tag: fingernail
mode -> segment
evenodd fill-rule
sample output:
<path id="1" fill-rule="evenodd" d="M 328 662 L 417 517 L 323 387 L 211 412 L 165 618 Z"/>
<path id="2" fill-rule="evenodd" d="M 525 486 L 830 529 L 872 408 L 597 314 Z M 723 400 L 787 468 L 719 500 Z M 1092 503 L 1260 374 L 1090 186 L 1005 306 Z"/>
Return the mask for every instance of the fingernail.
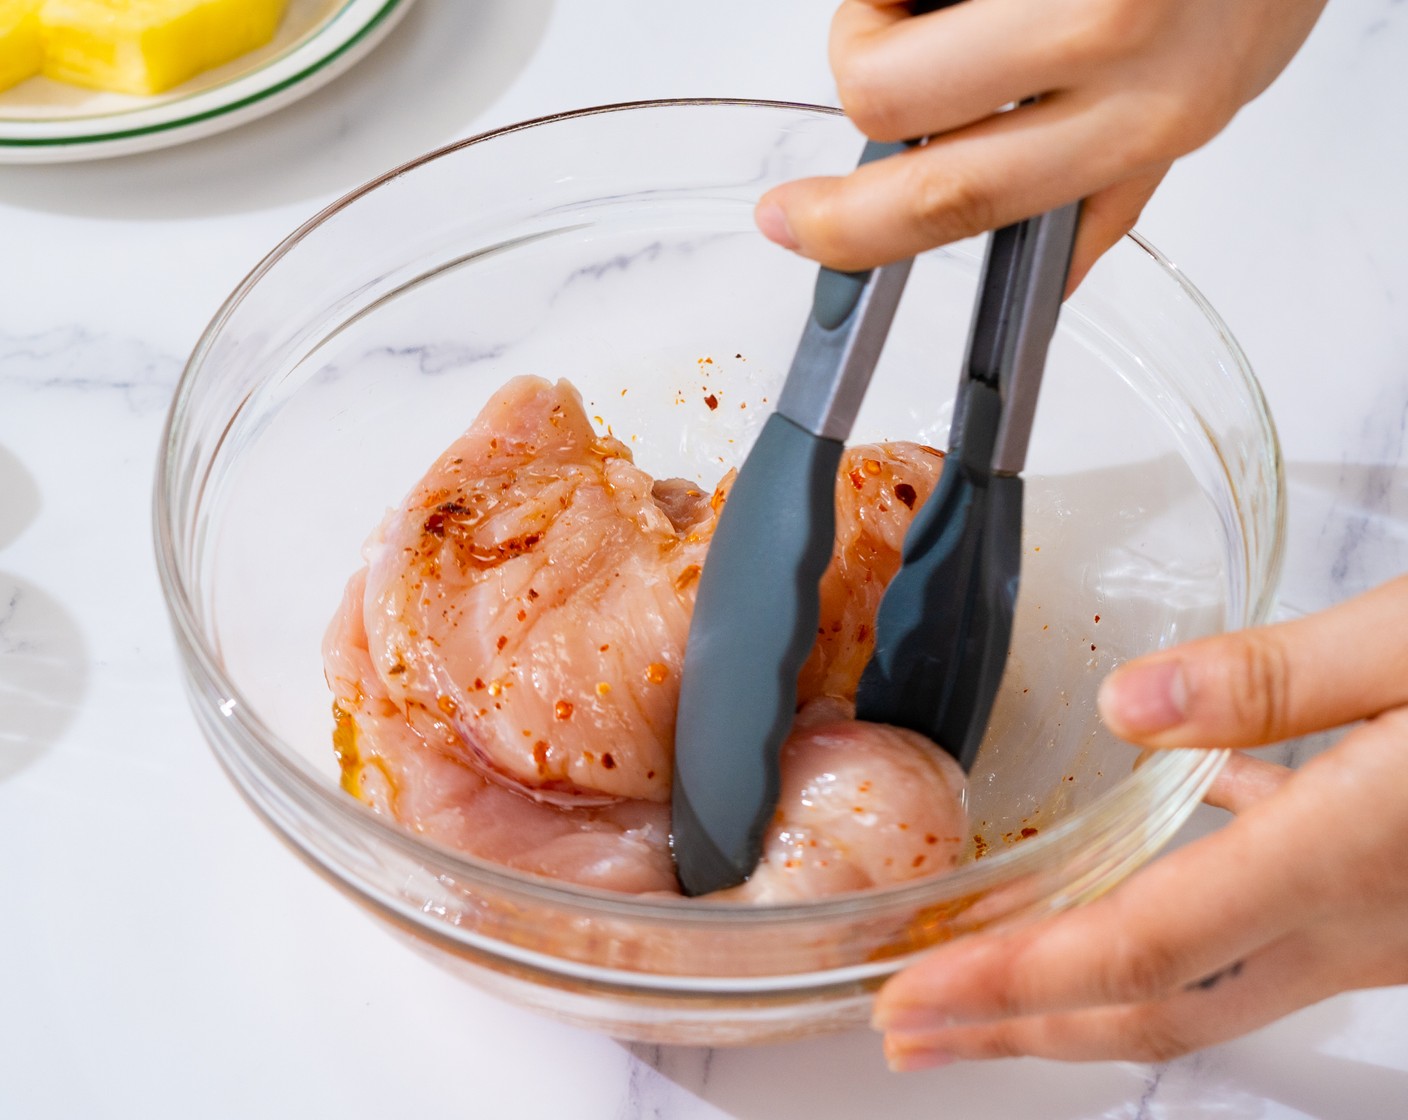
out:
<path id="1" fill-rule="evenodd" d="M 765 237 L 777 244 L 790 250 L 797 250 L 799 244 L 789 225 L 785 211 L 777 203 L 765 200 L 758 205 L 755 211 L 755 222 Z"/>
<path id="2" fill-rule="evenodd" d="M 951 1064 L 958 1060 L 957 1056 L 946 1050 L 935 1048 L 907 1047 L 887 1041 L 885 1051 L 886 1062 L 891 1071 L 899 1073 L 938 1068 Z"/>
<path id="3" fill-rule="evenodd" d="M 1134 664 L 1112 674 L 1101 684 L 1097 703 L 1102 716 L 1119 731 L 1130 734 L 1146 734 L 1164 731 L 1182 724 L 1186 720 L 1188 699 L 1186 682 L 1181 662 L 1174 660 L 1145 665 Z"/>

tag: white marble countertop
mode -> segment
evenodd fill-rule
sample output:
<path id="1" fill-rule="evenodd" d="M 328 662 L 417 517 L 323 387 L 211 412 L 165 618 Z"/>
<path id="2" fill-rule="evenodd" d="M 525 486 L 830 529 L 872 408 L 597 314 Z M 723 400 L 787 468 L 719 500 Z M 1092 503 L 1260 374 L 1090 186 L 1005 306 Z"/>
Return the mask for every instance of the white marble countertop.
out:
<path id="1" fill-rule="evenodd" d="M 771 1048 L 712 1051 L 629 1046 L 547 1022 L 462 986 L 413 954 L 296 861 L 242 803 L 205 748 L 183 697 L 152 558 L 149 505 L 158 432 L 183 359 L 220 302 L 265 251 L 328 200 L 427 148 L 504 123 L 588 104 L 712 94 L 833 102 L 824 49 L 829 1 L 421 0 L 387 41 L 350 73 L 276 116 L 183 147 L 101 163 L 0 169 L 0 854 L 0 1117 L 448 1116 L 614 1118 L 941 1116 L 972 1118 L 1397 1117 L 1408 1115 L 1408 988 L 1338 997 L 1245 1039 L 1163 1067 L 1011 1061 L 893 1077 L 868 1031 Z M 1401 571 L 1407 558 L 1408 224 L 1405 220 L 1408 6 L 1396 0 L 1334 0 L 1292 70 L 1214 143 L 1177 167 L 1140 225 L 1221 310 L 1258 370 L 1281 430 L 1291 487 L 1291 548 L 1283 599 L 1311 609 Z"/>

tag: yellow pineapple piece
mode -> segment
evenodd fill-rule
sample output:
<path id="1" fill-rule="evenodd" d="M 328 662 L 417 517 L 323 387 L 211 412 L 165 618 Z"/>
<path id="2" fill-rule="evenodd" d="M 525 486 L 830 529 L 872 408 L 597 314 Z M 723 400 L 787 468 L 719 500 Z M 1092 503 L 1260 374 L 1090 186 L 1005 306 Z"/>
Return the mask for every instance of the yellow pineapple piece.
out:
<path id="1" fill-rule="evenodd" d="M 40 14 L 45 44 L 44 74 L 51 78 L 95 88 L 135 94 L 153 94 L 169 89 L 202 71 L 221 64 L 261 46 L 272 38 L 286 6 L 286 0 L 42 0 Z"/>
<path id="2" fill-rule="evenodd" d="M 27 78 L 39 74 L 43 59 L 42 39 L 38 14 L 41 0 L 0 0 L 0 90 L 4 90 Z"/>

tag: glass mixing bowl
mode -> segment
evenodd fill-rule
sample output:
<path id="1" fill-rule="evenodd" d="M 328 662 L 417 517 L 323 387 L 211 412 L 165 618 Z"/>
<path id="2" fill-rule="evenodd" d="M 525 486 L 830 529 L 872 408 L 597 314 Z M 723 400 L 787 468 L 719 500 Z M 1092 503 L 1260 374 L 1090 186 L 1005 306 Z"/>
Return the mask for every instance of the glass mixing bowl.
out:
<path id="1" fill-rule="evenodd" d="M 969 791 L 973 857 L 948 876 L 873 892 L 768 908 L 615 895 L 522 875 L 428 844 L 340 791 L 319 644 L 367 535 L 504 381 L 523 372 L 569 379 L 650 472 L 712 481 L 742 458 L 775 397 L 809 306 L 814 266 L 767 243 L 753 228 L 750 208 L 763 189 L 793 177 L 846 171 L 861 143 L 845 119 L 826 109 L 778 103 L 691 101 L 614 106 L 540 120 L 456 144 L 395 170 L 326 209 L 275 249 L 233 294 L 206 331 L 181 378 L 165 434 L 155 500 L 158 561 L 196 714 L 218 758 L 253 807 L 324 875 L 437 959 L 494 992 L 564 1019 L 640 1040 L 718 1044 L 787 1037 L 862 1021 L 876 986 L 928 946 L 982 927 L 1024 920 L 1095 897 L 1153 854 L 1192 810 L 1224 761 L 1221 752 L 1167 752 L 1145 761 L 1102 729 L 1093 703 L 1101 676 L 1131 654 L 1265 619 L 1282 551 L 1282 482 L 1275 435 L 1249 365 L 1217 315 L 1165 259 L 1135 236 L 1114 248 L 1067 305 L 1053 346 L 1028 462 L 1021 592 L 1011 661 Z M 982 249 L 965 242 L 920 257 L 854 436 L 945 443 Z"/>

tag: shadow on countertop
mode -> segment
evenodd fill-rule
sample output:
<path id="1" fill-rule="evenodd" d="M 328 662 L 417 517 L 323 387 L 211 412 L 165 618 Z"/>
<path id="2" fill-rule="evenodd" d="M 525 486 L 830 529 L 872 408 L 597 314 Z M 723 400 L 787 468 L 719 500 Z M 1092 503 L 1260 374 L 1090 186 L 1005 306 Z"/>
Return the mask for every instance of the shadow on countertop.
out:
<path id="1" fill-rule="evenodd" d="M 72 720 L 87 686 L 89 660 L 81 633 L 74 619 L 52 595 L 0 568 L 0 784 L 5 782 L 32 763 L 55 741 Z M 41 497 L 33 479 L 17 457 L 0 445 L 0 550 L 17 538 L 38 514 Z"/>
<path id="2" fill-rule="evenodd" d="M 24 208 L 102 219 L 186 219 L 254 210 L 335 195 L 455 138 L 517 79 L 542 40 L 555 0 L 421 0 L 368 56 L 322 89 L 268 116 L 205 139 L 147 153 L 79 163 L 0 167 L 0 199 Z"/>
<path id="3" fill-rule="evenodd" d="M 14 541 L 36 516 L 40 505 L 38 488 L 32 476 L 19 459 L 0 443 L 0 549 Z"/>
<path id="4" fill-rule="evenodd" d="M 36 760 L 56 741 L 72 721 L 81 704 L 89 676 L 89 660 L 77 622 L 53 596 L 25 580 L 0 570 L 0 783 L 5 783 Z"/>
<path id="5" fill-rule="evenodd" d="M 1171 1120 L 1216 1117 L 1220 1120 L 1259 1120 L 1273 1101 L 1305 1116 L 1398 1120 L 1408 1099 L 1408 1071 L 1324 1051 L 1340 1047 L 1345 1036 L 1364 1033 L 1374 1012 L 1357 1013 L 1352 1000 L 1382 996 L 1382 992 L 1345 995 L 1312 1007 L 1239 1040 L 1160 1065 L 1118 1062 L 1066 1063 L 1028 1059 L 958 1064 L 927 1072 L 897 1075 L 885 1069 L 879 1036 L 860 1031 L 773 1046 L 726 1049 L 625 1045 L 640 1064 L 631 1080 L 626 1116 L 702 1115 L 700 1102 L 738 1120 L 851 1120 L 855 1117 L 961 1117 L 965 1120 Z"/>

